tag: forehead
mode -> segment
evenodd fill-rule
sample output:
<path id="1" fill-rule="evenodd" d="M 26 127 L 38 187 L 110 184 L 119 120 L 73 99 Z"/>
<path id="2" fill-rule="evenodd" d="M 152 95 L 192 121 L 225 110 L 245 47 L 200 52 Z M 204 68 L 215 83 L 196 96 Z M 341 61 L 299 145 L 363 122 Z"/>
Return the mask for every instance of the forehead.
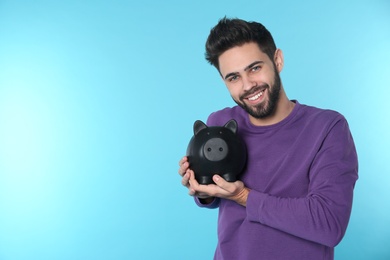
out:
<path id="1" fill-rule="evenodd" d="M 225 75 L 229 73 L 236 72 L 244 71 L 247 66 L 255 61 L 261 61 L 265 63 L 271 62 L 268 56 L 263 52 L 260 49 L 256 43 L 246 43 L 243 45 L 234 47 L 226 51 L 219 56 L 219 68 L 222 75 Z"/>

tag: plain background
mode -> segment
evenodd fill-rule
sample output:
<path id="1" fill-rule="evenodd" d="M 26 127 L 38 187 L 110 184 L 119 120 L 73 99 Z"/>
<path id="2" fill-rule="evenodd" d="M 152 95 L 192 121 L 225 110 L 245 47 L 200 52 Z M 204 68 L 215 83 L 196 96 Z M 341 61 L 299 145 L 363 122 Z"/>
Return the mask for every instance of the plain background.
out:
<path id="1" fill-rule="evenodd" d="M 117 1 L 0 1 L 0 260 L 39 259 L 211 259 L 215 248 L 217 211 L 197 208 L 180 183 L 178 161 L 183 156 L 192 132 L 192 124 L 196 119 L 206 120 L 210 112 L 234 105 L 216 70 L 204 61 L 204 43 L 210 30 L 224 15 L 262 22 L 272 33 L 278 47 L 284 51 L 285 65 L 281 77 L 288 96 L 305 104 L 337 110 L 347 118 L 358 149 L 360 167 L 350 224 L 344 239 L 336 248 L 336 259 L 390 259 L 390 165 L 389 147 L 390 73 L 390 1 L 229 1 Z"/>

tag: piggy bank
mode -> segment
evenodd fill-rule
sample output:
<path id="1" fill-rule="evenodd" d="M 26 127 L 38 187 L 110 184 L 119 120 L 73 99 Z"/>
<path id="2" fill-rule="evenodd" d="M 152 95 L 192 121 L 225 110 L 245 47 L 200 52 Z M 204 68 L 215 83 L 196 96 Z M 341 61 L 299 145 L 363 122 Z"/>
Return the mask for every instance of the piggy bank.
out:
<path id="1" fill-rule="evenodd" d="M 193 128 L 194 134 L 188 145 L 186 154 L 191 168 L 194 171 L 196 180 L 201 184 L 213 184 L 212 175 L 217 174 L 229 182 L 234 182 L 245 167 L 247 158 L 246 147 L 244 143 L 237 134 L 237 123 L 233 118 L 223 126 L 216 126 L 208 127 L 206 124 L 199 120 L 195 121 Z"/>

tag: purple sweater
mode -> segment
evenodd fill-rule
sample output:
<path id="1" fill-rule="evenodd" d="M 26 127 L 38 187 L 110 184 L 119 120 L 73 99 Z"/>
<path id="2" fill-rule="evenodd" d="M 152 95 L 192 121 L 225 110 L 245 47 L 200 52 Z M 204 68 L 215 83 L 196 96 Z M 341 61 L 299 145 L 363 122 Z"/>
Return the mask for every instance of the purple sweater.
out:
<path id="1" fill-rule="evenodd" d="M 347 122 L 343 116 L 336 112 L 303 105 L 295 101 L 296 105 L 289 116 L 275 125 L 258 127 L 251 124 L 246 112 L 239 107 L 227 108 L 211 114 L 208 120 L 208 125 L 223 125 L 230 119 L 235 119 L 238 124 L 238 133 L 246 143 L 248 151 L 248 160 L 246 169 L 240 178 L 250 190 L 246 208 L 232 201 L 223 199 L 215 199 L 212 204 L 203 205 L 196 198 L 196 203 L 201 207 L 214 208 L 219 207 L 218 230 L 218 242 L 214 259 L 255 260 L 302 259 L 307 260 L 334 259 L 334 248 L 341 240 L 346 231 L 351 211 L 354 185 L 358 177 L 357 173 L 358 167 L 357 156 L 353 140 Z"/>

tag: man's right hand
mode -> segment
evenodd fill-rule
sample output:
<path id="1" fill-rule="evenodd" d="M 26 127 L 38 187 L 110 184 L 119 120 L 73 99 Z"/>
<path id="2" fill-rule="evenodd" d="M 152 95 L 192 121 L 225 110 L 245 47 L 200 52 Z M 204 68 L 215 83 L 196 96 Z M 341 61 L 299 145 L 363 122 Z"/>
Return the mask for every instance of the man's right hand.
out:
<path id="1" fill-rule="evenodd" d="M 190 187 L 189 180 L 190 179 L 189 164 L 188 159 L 185 155 L 179 162 L 179 168 L 178 172 L 182 178 L 181 182 L 183 186 L 187 187 L 188 188 Z"/>
<path id="2" fill-rule="evenodd" d="M 182 175 L 182 179 L 181 181 L 182 185 L 188 188 L 188 192 L 190 196 L 194 196 L 197 197 L 203 201 L 208 202 L 213 200 L 215 198 L 208 196 L 210 195 L 202 193 L 196 192 L 192 187 L 191 189 L 190 178 L 195 179 L 195 175 L 193 171 L 189 168 L 189 164 L 188 159 L 185 155 L 179 162 L 179 168 L 178 172 L 181 177 Z"/>

